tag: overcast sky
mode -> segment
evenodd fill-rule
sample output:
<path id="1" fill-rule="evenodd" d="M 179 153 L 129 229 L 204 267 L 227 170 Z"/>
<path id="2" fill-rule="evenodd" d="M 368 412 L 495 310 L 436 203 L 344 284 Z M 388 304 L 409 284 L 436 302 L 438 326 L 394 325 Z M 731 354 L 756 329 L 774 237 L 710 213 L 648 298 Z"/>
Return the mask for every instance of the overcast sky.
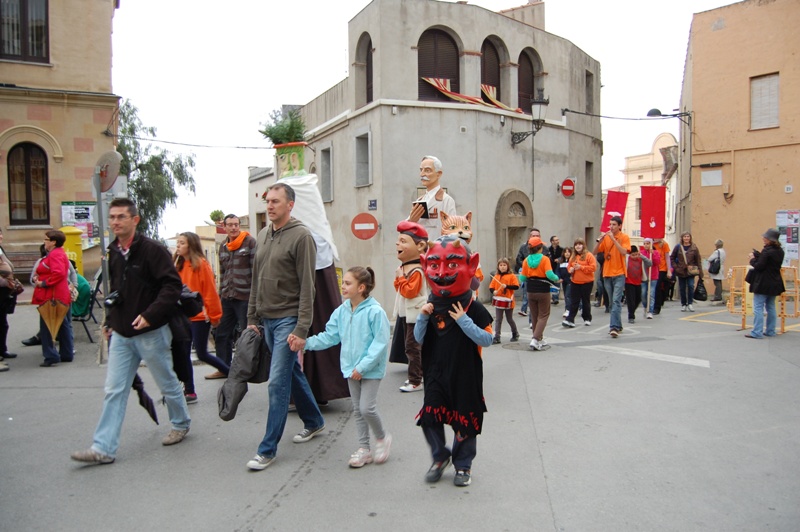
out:
<path id="1" fill-rule="evenodd" d="M 265 147 L 269 144 L 258 131 L 270 112 L 284 104 L 304 104 L 348 76 L 347 23 L 370 2 L 363 0 L 268 2 L 261 0 L 238 0 L 231 3 L 151 0 L 123 0 L 114 17 L 113 52 L 113 91 L 137 105 L 144 125 L 155 126 L 160 140 L 203 145 Z M 546 0 L 546 30 L 571 41 L 601 63 L 601 115 L 642 118 L 654 106 L 666 114 L 679 106 L 682 76 L 692 14 L 734 3 L 726 0 L 685 0 L 659 1 L 625 0 Z M 182 193 L 178 208 L 166 211 L 162 237 L 189 230 L 202 223 L 214 209 L 241 214 L 247 213 L 247 170 L 249 166 L 273 166 L 271 149 L 193 148 L 160 144 L 171 152 L 195 153 L 197 194 Z M 604 156 L 602 166 L 604 188 L 621 184 L 625 157 L 650 152 L 655 137 L 662 132 L 678 133 L 677 121 L 623 121 L 603 119 Z M 476 0 L 469 3 L 496 11 L 521 5 L 522 0 Z M 289 57 L 298 57 L 308 70 L 305 74 L 283 63 Z M 559 109 L 548 109 L 548 118 L 559 119 Z"/>

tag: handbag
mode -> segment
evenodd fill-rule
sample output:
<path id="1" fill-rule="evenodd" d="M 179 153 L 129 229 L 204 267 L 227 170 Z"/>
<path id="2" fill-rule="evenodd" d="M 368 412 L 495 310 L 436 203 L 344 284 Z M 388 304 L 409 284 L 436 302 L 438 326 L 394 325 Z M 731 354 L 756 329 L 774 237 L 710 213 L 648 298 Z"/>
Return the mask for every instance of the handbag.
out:
<path id="1" fill-rule="evenodd" d="M 199 292 L 193 292 L 184 284 L 179 298 L 178 305 L 187 318 L 191 318 L 203 311 L 204 304 L 202 296 Z"/>
<path id="2" fill-rule="evenodd" d="M 699 281 L 696 285 L 694 293 L 693 298 L 698 301 L 707 301 L 708 297 L 707 291 L 703 282 Z"/>
<path id="3" fill-rule="evenodd" d="M 685 252 L 682 245 L 678 244 L 680 248 L 687 270 L 687 274 L 690 276 L 697 276 L 700 274 L 700 270 L 698 266 L 694 265 L 689 265 L 686 256 Z"/>
<path id="4" fill-rule="evenodd" d="M 745 282 L 748 284 L 752 284 L 755 279 L 755 269 L 753 268 L 749 268 L 745 277 Z"/>
<path id="5" fill-rule="evenodd" d="M 717 257 L 709 261 L 708 269 L 708 273 L 714 275 L 720 273 L 721 263 L 719 251 L 717 249 Z"/>

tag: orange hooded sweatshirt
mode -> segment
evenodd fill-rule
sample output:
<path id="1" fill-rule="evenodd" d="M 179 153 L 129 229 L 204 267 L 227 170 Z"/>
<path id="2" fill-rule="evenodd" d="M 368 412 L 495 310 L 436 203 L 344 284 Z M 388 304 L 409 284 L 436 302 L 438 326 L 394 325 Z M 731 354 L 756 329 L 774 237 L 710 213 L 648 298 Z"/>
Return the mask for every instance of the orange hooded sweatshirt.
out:
<path id="1" fill-rule="evenodd" d="M 212 325 L 216 326 L 221 319 L 222 315 L 221 303 L 216 288 L 215 278 L 211 267 L 208 261 L 203 258 L 200 265 L 197 269 L 192 268 L 189 260 L 184 261 L 183 266 L 179 273 L 182 281 L 191 290 L 200 293 L 203 299 L 204 305 L 204 311 L 191 318 L 191 321 L 205 321 L 207 316 Z"/>

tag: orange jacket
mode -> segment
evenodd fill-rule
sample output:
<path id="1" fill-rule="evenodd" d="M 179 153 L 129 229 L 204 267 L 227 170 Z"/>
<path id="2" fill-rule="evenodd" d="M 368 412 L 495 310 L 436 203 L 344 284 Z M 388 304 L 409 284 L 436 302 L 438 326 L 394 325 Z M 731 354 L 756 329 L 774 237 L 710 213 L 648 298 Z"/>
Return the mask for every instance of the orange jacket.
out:
<path id="1" fill-rule="evenodd" d="M 575 284 L 585 284 L 594 282 L 594 275 L 596 271 L 597 265 L 596 259 L 592 253 L 587 251 L 585 259 L 582 259 L 580 255 L 574 254 L 570 260 L 568 267 L 568 271 L 572 276 L 572 282 Z M 580 269 L 575 270 L 574 266 L 576 263 L 580 265 Z"/>
<path id="2" fill-rule="evenodd" d="M 216 289 L 216 285 L 214 275 L 211 266 L 207 260 L 203 258 L 200 265 L 197 269 L 192 268 L 189 260 L 184 261 L 183 267 L 179 273 L 182 282 L 192 290 L 200 293 L 203 299 L 204 305 L 204 310 L 191 318 L 191 321 L 205 321 L 207 316 L 212 325 L 216 326 L 221 319 L 222 315 L 221 303 Z"/>

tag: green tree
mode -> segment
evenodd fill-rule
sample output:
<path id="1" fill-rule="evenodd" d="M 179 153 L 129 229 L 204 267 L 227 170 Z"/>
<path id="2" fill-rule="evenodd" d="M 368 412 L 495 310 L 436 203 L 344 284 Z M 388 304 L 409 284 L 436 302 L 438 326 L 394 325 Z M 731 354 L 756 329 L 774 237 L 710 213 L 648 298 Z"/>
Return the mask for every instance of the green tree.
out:
<path id="1" fill-rule="evenodd" d="M 219 223 L 223 220 L 225 215 L 224 215 L 223 211 L 217 209 L 217 210 L 212 211 L 210 214 L 210 219 L 216 223 Z"/>
<path id="2" fill-rule="evenodd" d="M 122 160 L 120 174 L 128 176 L 128 192 L 131 199 L 136 202 L 141 219 L 138 229 L 150 237 L 158 238 L 158 226 L 161 221 L 167 205 L 175 206 L 178 198 L 177 187 L 181 187 L 195 194 L 195 182 L 192 173 L 195 167 L 193 155 L 174 155 L 166 150 L 153 146 L 147 142 L 147 138 L 156 138 L 156 128 L 144 126 L 138 116 L 138 109 L 126 98 L 120 108 L 119 143 L 116 150 L 122 155 Z"/>

